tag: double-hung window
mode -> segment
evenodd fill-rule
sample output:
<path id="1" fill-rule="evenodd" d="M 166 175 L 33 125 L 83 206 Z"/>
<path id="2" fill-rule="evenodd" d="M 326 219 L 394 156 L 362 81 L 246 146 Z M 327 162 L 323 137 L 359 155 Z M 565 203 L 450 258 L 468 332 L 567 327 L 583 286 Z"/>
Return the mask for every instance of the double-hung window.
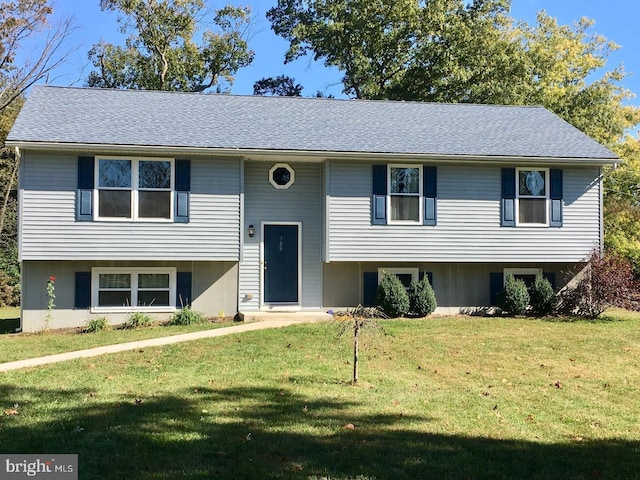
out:
<path id="1" fill-rule="evenodd" d="M 547 217 L 549 209 L 548 205 L 549 193 L 549 170 L 545 169 L 517 169 L 516 179 L 517 185 L 516 191 L 517 197 L 516 203 L 518 211 L 517 216 L 519 224 L 548 225 L 548 221 Z"/>
<path id="2" fill-rule="evenodd" d="M 92 304 L 96 309 L 117 310 L 133 310 L 137 309 L 150 310 L 159 309 L 166 310 L 175 307 L 176 277 L 175 269 L 167 268 L 126 269 L 116 268 L 105 268 L 101 269 L 94 269 L 92 283 L 94 287 Z"/>
<path id="3" fill-rule="evenodd" d="M 166 159 L 97 158 L 96 176 L 98 215 L 98 219 L 147 220 L 172 220 L 172 193 L 174 186 L 173 159 Z"/>
<path id="4" fill-rule="evenodd" d="M 420 223 L 422 218 L 421 214 L 422 208 L 421 202 L 422 192 L 422 166 L 410 165 L 388 165 L 389 216 L 390 222 L 415 223 Z"/>

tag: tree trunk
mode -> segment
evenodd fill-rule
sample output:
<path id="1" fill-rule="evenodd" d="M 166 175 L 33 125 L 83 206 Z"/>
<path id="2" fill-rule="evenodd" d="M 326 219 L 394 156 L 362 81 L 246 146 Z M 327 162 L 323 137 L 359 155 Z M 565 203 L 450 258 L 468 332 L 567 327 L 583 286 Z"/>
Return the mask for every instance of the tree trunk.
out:
<path id="1" fill-rule="evenodd" d="M 14 158 L 14 160 L 9 180 L 6 186 L 6 189 L 3 193 L 2 204 L 0 208 L 0 235 L 2 234 L 6 222 L 6 218 L 8 206 L 11 196 L 11 192 L 16 182 L 19 165 L 19 156 L 15 155 L 9 155 Z"/>
<path id="2" fill-rule="evenodd" d="M 359 333 L 360 325 L 357 319 L 354 319 L 354 350 L 353 373 L 353 384 L 356 384 L 358 381 L 358 371 L 359 341 L 359 337 L 358 339 Z"/>

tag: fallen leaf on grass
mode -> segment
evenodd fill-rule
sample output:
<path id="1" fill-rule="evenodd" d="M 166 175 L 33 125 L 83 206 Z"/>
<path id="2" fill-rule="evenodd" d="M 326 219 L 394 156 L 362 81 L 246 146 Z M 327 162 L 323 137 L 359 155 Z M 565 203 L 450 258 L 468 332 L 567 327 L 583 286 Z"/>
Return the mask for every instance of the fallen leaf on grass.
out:
<path id="1" fill-rule="evenodd" d="M 354 424 L 350 423 L 348 423 L 343 426 L 344 429 L 353 430 L 355 430 L 355 428 Z"/>
<path id="2" fill-rule="evenodd" d="M 18 413 L 19 406 L 20 405 L 16 404 L 12 407 L 14 408 L 11 408 L 4 410 L 4 414 L 7 416 L 13 416 L 18 415 L 19 411 Z"/>

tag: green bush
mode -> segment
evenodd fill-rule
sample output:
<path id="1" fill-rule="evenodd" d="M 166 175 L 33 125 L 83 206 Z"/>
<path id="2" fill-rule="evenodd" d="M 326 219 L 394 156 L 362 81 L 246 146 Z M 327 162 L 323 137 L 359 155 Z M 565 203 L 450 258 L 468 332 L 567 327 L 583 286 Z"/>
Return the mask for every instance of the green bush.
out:
<path id="1" fill-rule="evenodd" d="M 427 276 L 425 275 L 423 279 L 416 283 L 412 282 L 409 290 L 410 310 L 413 313 L 421 317 L 430 315 L 437 308 L 437 303 L 434 291 L 430 284 Z"/>
<path id="2" fill-rule="evenodd" d="M 536 314 L 544 315 L 549 314 L 554 310 L 556 303 L 556 296 L 551 283 L 540 275 L 537 275 L 534 283 L 532 286 L 530 294 L 530 303 L 533 310 Z"/>
<path id="3" fill-rule="evenodd" d="M 135 329 L 150 326 L 153 322 L 151 317 L 149 315 L 142 312 L 133 312 L 129 317 L 125 323 L 123 328 L 130 329 Z"/>
<path id="4" fill-rule="evenodd" d="M 526 311 L 530 298 L 525 284 L 523 280 L 516 279 L 512 274 L 506 276 L 504 289 L 500 295 L 498 301 L 498 307 L 506 313 L 514 315 L 521 315 Z"/>
<path id="5" fill-rule="evenodd" d="M 1 271 L 0 272 L 0 308 L 15 305 L 14 298 L 15 300 L 14 286 L 12 286 L 10 278 Z"/>
<path id="6" fill-rule="evenodd" d="M 396 276 L 385 272 L 381 281 L 377 288 L 376 297 L 376 304 L 385 314 L 392 318 L 403 316 L 408 312 L 410 306 L 408 293 L 403 285 Z"/>
<path id="7" fill-rule="evenodd" d="M 172 315 L 168 323 L 170 325 L 187 325 L 203 323 L 207 321 L 207 318 L 201 313 L 197 311 L 192 310 L 190 306 L 186 306 Z"/>
<path id="8" fill-rule="evenodd" d="M 110 323 L 106 317 L 99 317 L 97 318 L 93 318 L 88 321 L 86 326 L 83 332 L 89 333 L 93 333 L 109 329 L 110 327 Z"/>

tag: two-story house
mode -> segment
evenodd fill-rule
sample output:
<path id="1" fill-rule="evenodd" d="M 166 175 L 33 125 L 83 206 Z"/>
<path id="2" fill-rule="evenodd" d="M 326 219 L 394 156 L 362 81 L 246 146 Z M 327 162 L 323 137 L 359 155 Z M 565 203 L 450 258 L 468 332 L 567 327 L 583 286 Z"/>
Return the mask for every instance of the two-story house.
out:
<path id="1" fill-rule="evenodd" d="M 210 316 L 267 311 L 319 311 L 372 303 L 383 271 L 397 274 L 405 283 L 429 274 L 442 313 L 491 306 L 507 272 L 529 278 L 543 273 L 558 289 L 602 241 L 602 167 L 619 162 L 614 154 L 544 108 L 483 105 L 216 95 L 46 87 L 34 88 L 6 141 L 20 156 L 19 213 L 19 252 L 22 265 L 22 327 L 25 331 L 82 325 L 93 316 L 104 316 L 118 324 L 133 311 L 148 311 L 160 319 L 187 304 Z M 56 308 L 47 322 L 47 278 L 56 276 Z"/>

